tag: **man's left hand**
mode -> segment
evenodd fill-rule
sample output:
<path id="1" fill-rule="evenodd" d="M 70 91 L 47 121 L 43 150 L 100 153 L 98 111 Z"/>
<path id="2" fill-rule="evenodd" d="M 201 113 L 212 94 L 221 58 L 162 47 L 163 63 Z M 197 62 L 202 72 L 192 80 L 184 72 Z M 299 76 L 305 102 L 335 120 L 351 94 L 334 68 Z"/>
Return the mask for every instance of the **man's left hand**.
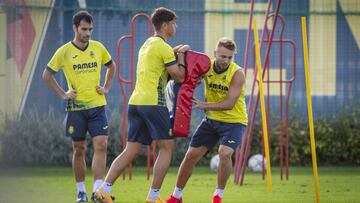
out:
<path id="1" fill-rule="evenodd" d="M 97 93 L 103 95 L 108 93 L 110 91 L 106 88 L 101 86 L 97 86 L 96 89 Z"/>
<path id="2" fill-rule="evenodd" d="M 194 107 L 197 108 L 201 109 L 205 109 L 206 102 L 201 101 L 195 97 L 193 97 L 192 100 L 193 104 L 194 102 Z"/>

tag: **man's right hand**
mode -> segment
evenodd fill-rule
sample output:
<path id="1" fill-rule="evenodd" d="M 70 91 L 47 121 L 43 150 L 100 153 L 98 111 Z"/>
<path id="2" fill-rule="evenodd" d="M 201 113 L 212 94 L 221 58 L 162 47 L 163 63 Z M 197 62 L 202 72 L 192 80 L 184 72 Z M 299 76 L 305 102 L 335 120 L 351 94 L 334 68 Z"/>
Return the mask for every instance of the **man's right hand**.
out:
<path id="1" fill-rule="evenodd" d="M 178 53 L 183 53 L 190 50 L 191 49 L 190 45 L 184 45 L 180 46 L 177 50 Z"/>
<path id="2" fill-rule="evenodd" d="M 66 92 L 65 93 L 62 97 L 65 101 L 66 100 L 75 99 L 77 95 L 76 91 L 74 90 L 69 90 Z"/>

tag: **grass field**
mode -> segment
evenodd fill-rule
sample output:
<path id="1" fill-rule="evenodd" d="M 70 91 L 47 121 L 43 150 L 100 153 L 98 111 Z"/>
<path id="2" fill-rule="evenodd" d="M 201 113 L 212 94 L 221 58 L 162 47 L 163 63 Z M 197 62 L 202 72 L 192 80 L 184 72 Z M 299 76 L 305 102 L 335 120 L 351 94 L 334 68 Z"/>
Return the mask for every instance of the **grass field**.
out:
<path id="1" fill-rule="evenodd" d="M 2 169 L 0 175 L 0 203 L 70 203 L 75 202 L 76 191 L 71 168 L 28 168 L 24 169 Z M 272 168 L 272 192 L 268 193 L 266 187 L 266 182 L 261 179 L 261 175 L 249 172 L 245 176 L 245 183 L 243 187 L 233 184 L 231 175 L 223 201 L 226 203 L 241 203 L 246 202 L 253 203 L 299 203 L 316 202 L 314 188 L 312 173 L 312 169 L 310 168 L 290 168 L 290 176 L 289 181 L 280 181 L 278 168 Z M 319 175 L 321 202 L 342 203 L 351 203 L 360 202 L 360 167 L 333 167 L 331 168 L 319 168 Z M 146 178 L 146 168 L 134 168 L 133 181 L 119 179 L 114 186 L 113 192 L 116 197 L 116 203 L 143 203 L 146 197 L 150 183 Z M 185 203 L 209 203 L 212 194 L 214 190 L 216 178 L 215 173 L 206 168 L 197 168 L 185 190 L 183 199 Z M 177 168 L 172 168 L 165 180 L 161 194 L 164 199 L 172 192 L 174 186 Z M 89 171 L 86 182 L 88 194 L 92 189 L 92 179 Z"/>

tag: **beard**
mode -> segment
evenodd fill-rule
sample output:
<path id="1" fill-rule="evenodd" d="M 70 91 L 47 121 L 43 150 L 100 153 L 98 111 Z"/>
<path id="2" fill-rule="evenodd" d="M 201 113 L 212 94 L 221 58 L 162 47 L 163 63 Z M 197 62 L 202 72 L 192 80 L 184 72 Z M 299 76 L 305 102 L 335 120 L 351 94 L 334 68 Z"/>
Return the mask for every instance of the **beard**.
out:
<path id="1" fill-rule="evenodd" d="M 223 70 L 228 69 L 226 68 L 230 65 L 226 63 L 217 63 L 216 65 L 219 69 Z"/>
<path id="2" fill-rule="evenodd" d="M 80 42 L 85 43 L 89 42 L 90 38 L 89 36 L 84 36 L 86 37 L 81 37 L 79 40 Z"/>

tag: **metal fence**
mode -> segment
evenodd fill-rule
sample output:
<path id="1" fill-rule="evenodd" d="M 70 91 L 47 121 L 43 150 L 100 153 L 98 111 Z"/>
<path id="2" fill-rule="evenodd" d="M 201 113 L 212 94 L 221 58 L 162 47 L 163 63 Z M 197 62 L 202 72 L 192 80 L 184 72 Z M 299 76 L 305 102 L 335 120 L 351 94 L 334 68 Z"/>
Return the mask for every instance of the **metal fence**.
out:
<path id="1" fill-rule="evenodd" d="M 243 67 L 247 35 L 250 0 L 157 0 L 153 1 L 133 0 L 113 0 L 109 1 L 83 0 L 74 1 L 70 0 L 4 0 L 0 4 L 0 112 L 12 115 L 18 115 L 25 111 L 36 109 L 41 112 L 47 112 L 50 107 L 64 113 L 65 103 L 50 90 L 41 79 L 41 73 L 58 47 L 73 39 L 73 34 L 71 22 L 72 15 L 79 9 L 88 9 L 94 18 L 94 26 L 93 39 L 100 41 L 106 46 L 114 59 L 116 58 L 116 43 L 121 36 L 129 34 L 131 18 L 137 13 L 142 12 L 150 14 L 153 8 L 162 6 L 170 8 L 177 12 L 178 31 L 175 37 L 168 42 L 172 45 L 183 44 L 190 44 L 193 50 L 204 52 L 211 57 L 217 38 L 224 36 L 234 38 L 238 46 L 238 52 L 234 61 Z M 360 74 L 360 54 L 359 50 L 360 42 L 360 0 L 308 0 L 296 1 L 288 0 L 282 2 L 280 13 L 285 19 L 283 38 L 293 40 L 298 50 L 295 56 L 297 60 L 296 68 L 297 76 L 293 86 L 293 92 L 290 98 L 290 112 L 306 117 L 305 83 L 302 58 L 301 27 L 300 17 L 304 15 L 308 17 L 310 65 L 314 113 L 314 117 L 319 118 L 325 116 L 337 116 L 339 107 L 345 107 L 351 103 L 359 101 L 360 93 L 360 82 L 357 78 Z M 279 80 L 278 70 L 281 64 L 285 71 L 282 79 L 286 79 L 292 75 L 293 55 L 290 46 L 283 46 L 283 63 L 279 62 L 280 48 L 278 44 L 273 44 L 270 54 L 270 79 Z M 120 109 L 122 97 L 119 85 L 115 82 L 110 93 L 107 98 L 110 110 Z M 135 50 L 139 49 L 147 36 L 147 27 L 146 20 L 140 20 L 136 24 L 136 35 Z M 270 84 L 269 96 L 272 113 L 277 114 L 279 110 L 279 85 Z M 261 25 L 265 19 L 265 12 L 268 1 L 255 1 L 254 17 Z M 249 94 L 252 80 L 253 52 L 250 50 L 247 77 L 247 93 Z M 128 76 L 129 54 L 125 51 L 121 60 L 123 68 L 121 74 Z M 65 77 L 61 73 L 56 75 L 62 86 L 66 86 Z M 275 38 L 279 38 L 280 24 L 275 31 Z M 272 13 L 277 1 L 270 1 Z M 202 94 L 202 87 L 195 92 L 200 98 Z M 270 18 L 267 26 L 270 30 L 273 22 Z M 129 43 L 122 46 L 125 50 L 129 49 Z M 253 46 L 253 39 L 251 38 L 249 51 Z M 261 52 L 265 55 L 266 45 Z"/>

